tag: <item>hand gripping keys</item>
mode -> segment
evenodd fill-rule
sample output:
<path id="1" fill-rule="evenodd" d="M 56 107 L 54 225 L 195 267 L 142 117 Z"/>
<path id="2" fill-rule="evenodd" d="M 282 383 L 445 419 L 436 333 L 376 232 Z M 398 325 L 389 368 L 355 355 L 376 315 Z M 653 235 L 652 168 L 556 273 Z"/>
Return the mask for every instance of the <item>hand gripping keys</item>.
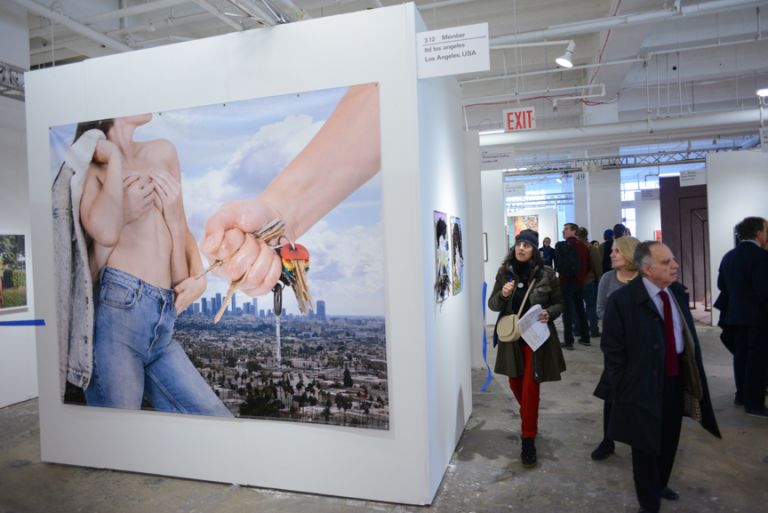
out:
<path id="1" fill-rule="evenodd" d="M 274 219 L 251 234 L 276 250 L 280 256 L 283 265 L 281 280 L 293 288 L 301 313 L 306 314 L 314 305 L 309 291 L 306 275 L 309 269 L 309 252 L 304 246 L 290 242 L 285 235 L 285 223 L 279 219 Z M 219 321 L 228 307 L 235 292 L 245 280 L 247 272 L 231 283 L 219 309 L 214 318 L 214 323 Z M 226 263 L 228 259 L 215 260 L 203 273 L 195 277 L 200 278 L 212 270 Z M 272 293 L 277 294 L 274 289 Z"/>

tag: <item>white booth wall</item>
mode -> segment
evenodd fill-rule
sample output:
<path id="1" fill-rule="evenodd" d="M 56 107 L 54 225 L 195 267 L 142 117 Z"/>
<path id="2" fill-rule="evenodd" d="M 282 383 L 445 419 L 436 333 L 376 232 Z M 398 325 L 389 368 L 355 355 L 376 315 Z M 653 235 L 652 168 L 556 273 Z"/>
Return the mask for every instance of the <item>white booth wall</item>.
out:
<path id="1" fill-rule="evenodd" d="M 470 347 L 472 368 L 479 368 L 483 366 L 482 355 L 482 340 L 485 327 L 483 320 L 483 314 L 485 306 L 482 302 L 482 287 L 484 279 L 483 244 L 482 231 L 483 233 L 481 166 L 481 153 L 479 143 L 479 133 L 475 131 L 466 131 L 464 144 L 465 160 L 464 166 L 468 217 L 466 227 L 465 255 L 469 263 L 465 271 L 468 275 L 468 288 L 471 320 L 470 329 Z"/>
<path id="2" fill-rule="evenodd" d="M 32 258 L 38 271 L 38 309 L 50 322 L 37 330 L 42 461 L 108 468 L 402 503 L 430 504 L 471 410 L 469 339 L 471 276 L 465 272 L 465 290 L 437 308 L 433 294 L 435 260 L 432 238 L 432 211 L 438 209 L 470 221 L 464 190 L 464 161 L 457 85 L 450 79 L 417 80 L 416 51 L 417 13 L 411 4 L 313 20 L 91 60 L 64 67 L 36 71 L 27 77 L 30 190 L 33 229 Z M 53 294 L 40 294 L 54 283 L 53 272 L 48 127 L 67 123 L 350 85 L 379 82 L 382 143 L 382 180 L 390 414 L 389 431 L 262 420 L 231 420 L 63 405 L 60 398 Z"/>
<path id="3" fill-rule="evenodd" d="M 768 202 L 765 195 L 768 190 L 768 153 L 757 150 L 707 154 L 706 166 L 708 219 L 710 248 L 710 266 L 713 300 L 718 297 L 717 278 L 720 261 L 727 251 L 733 248 L 733 228 L 742 219 L 749 216 L 757 216 L 768 218 Z M 713 308 L 712 323 L 716 325 L 719 318 L 719 311 Z"/>
<path id="4" fill-rule="evenodd" d="M 26 243 L 26 257 L 30 256 L 30 229 L 27 176 L 25 105 L 23 101 L 0 96 L 0 154 L 2 158 L 2 168 L 0 172 L 0 235 L 24 235 Z M 36 357 L 34 328 L 21 326 L 15 327 L 0 326 L 0 407 L 36 397 L 38 393 L 36 367 Z M 29 48 L 26 10 L 12 4 L 4 3 L 0 7 L 0 61 L 26 69 L 29 67 Z M 34 299 L 31 261 L 27 257 L 27 308 L 0 314 L 0 321 L 15 321 L 32 319 L 34 315 Z"/>
<path id="5" fill-rule="evenodd" d="M 470 269 L 479 265 L 465 252 L 464 291 L 456 295 L 451 295 L 441 304 L 436 304 L 433 293 L 424 298 L 424 316 L 426 325 L 427 371 L 428 397 L 438 399 L 428 401 L 429 424 L 442 427 L 430 436 L 430 484 L 436 490 L 471 412 L 471 383 L 470 366 L 466 363 L 471 362 L 472 318 L 477 316 L 468 313 L 481 314 L 470 293 L 476 288 L 468 284 Z M 467 206 L 467 180 L 464 169 L 464 135 L 460 129 L 462 123 L 461 92 L 455 78 L 419 80 L 419 144 L 421 151 L 421 217 L 424 273 L 422 290 L 433 291 L 435 282 L 435 252 L 433 210 L 461 218 L 463 235 L 462 247 L 464 251 L 469 248 L 476 237 L 468 228 L 468 222 L 473 220 Z M 455 130 L 435 130 L 436 126 L 455 127 Z"/>
<path id="6" fill-rule="evenodd" d="M 653 189 L 646 191 L 636 192 L 634 204 L 636 214 L 636 231 L 632 235 L 642 241 L 655 239 L 655 231 L 661 230 L 661 214 L 659 194 L 659 189 Z"/>
<path id="7" fill-rule="evenodd" d="M 494 170 L 481 172 L 482 208 L 483 219 L 482 229 L 486 236 L 487 259 L 484 263 L 484 280 L 488 287 L 487 295 L 489 295 L 494 285 L 495 277 L 499 267 L 508 252 L 508 244 L 505 226 L 505 208 L 503 186 L 504 170 Z M 486 310 L 485 325 L 491 325 L 495 323 L 498 313 L 489 310 L 486 299 Z"/>

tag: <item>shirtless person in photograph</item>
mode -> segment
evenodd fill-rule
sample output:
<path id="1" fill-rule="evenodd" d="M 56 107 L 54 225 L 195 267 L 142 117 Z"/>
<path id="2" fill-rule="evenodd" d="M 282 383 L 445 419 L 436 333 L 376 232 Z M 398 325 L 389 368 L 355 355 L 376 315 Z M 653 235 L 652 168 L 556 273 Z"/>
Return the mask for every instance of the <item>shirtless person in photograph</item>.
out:
<path id="1" fill-rule="evenodd" d="M 232 415 L 203 379 L 172 335 L 176 316 L 204 292 L 207 280 L 193 278 L 203 270 L 197 245 L 187 225 L 182 199 L 179 163 L 174 145 L 167 140 L 133 141 L 136 128 L 149 122 L 153 116 L 146 114 L 99 122 L 99 128 L 105 132 L 106 139 L 99 140 L 85 178 L 80 206 L 80 222 L 93 241 L 91 266 L 98 271 L 98 280 L 94 297 L 95 311 L 93 374 L 84 394 L 89 405 L 138 409 L 145 398 L 156 410 L 208 415 Z M 77 137 L 94 124 L 78 125 Z"/>

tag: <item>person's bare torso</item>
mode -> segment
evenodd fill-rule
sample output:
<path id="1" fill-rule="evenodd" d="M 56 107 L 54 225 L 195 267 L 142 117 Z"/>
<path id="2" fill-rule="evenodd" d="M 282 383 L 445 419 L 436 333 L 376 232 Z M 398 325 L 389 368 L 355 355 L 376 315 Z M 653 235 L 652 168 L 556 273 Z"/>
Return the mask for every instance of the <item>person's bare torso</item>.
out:
<path id="1" fill-rule="evenodd" d="M 158 287 L 171 289 L 171 254 L 172 244 L 170 231 L 164 218 L 159 197 L 151 208 L 137 219 L 124 224 L 117 244 L 110 248 L 94 243 L 94 254 L 98 270 L 106 265 L 128 273 Z M 150 171 L 162 169 L 166 166 L 159 157 L 152 142 L 137 143 L 139 148 L 132 157 L 123 156 L 123 179 L 134 175 L 148 176 Z"/>

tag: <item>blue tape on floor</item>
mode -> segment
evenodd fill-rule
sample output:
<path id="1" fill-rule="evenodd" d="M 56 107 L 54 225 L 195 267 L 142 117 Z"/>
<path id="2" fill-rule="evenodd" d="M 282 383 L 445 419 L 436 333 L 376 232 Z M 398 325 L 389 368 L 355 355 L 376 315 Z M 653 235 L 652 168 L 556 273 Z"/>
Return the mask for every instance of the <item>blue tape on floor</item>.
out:
<path id="1" fill-rule="evenodd" d="M 44 319 L 35 319 L 33 320 L 29 320 L 7 321 L 0 321 L 0 327 L 3 326 L 44 326 L 45 324 Z"/>
<path id="2" fill-rule="evenodd" d="M 482 392 L 486 391 L 492 380 L 492 373 L 487 361 L 487 330 L 485 321 L 486 315 L 486 309 L 487 281 L 483 283 L 482 300 L 483 322 L 483 341 L 482 350 L 483 358 L 487 371 L 487 375 L 484 383 L 479 390 Z"/>

